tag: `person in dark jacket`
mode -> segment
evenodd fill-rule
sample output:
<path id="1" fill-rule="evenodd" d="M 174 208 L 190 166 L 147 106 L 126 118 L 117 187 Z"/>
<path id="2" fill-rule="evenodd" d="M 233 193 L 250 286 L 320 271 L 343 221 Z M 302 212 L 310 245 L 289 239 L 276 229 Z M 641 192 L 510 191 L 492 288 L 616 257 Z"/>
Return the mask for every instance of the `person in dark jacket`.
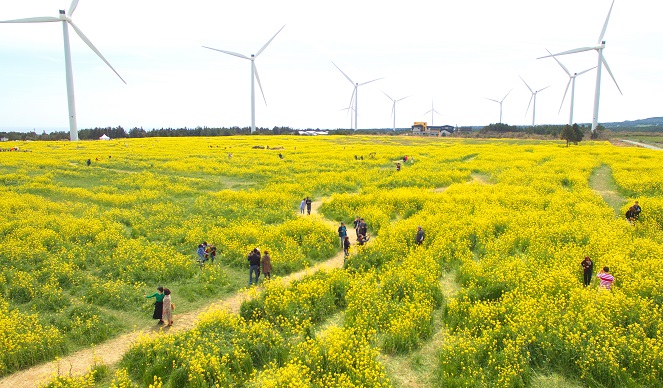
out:
<path id="1" fill-rule="evenodd" d="M 589 256 L 586 256 L 582 262 L 581 261 L 581 265 L 583 269 L 583 283 L 585 287 L 589 286 L 590 284 L 593 273 L 593 263 Z"/>
<path id="2" fill-rule="evenodd" d="M 345 236 L 343 243 L 344 253 L 345 257 L 348 257 L 349 255 L 349 250 L 351 246 L 351 242 L 350 241 L 349 236 Z"/>
<path id="3" fill-rule="evenodd" d="M 341 246 L 343 249 L 343 246 L 345 239 L 347 236 L 347 229 L 343 221 L 341 223 L 338 229 L 338 233 L 340 240 Z"/>
<path id="4" fill-rule="evenodd" d="M 250 267 L 249 284 L 250 285 L 254 284 L 253 276 L 255 272 L 255 284 L 258 284 L 258 279 L 260 275 L 260 264 L 261 258 L 259 250 L 255 248 L 248 254 L 247 259 L 249 262 Z"/>
<path id="5" fill-rule="evenodd" d="M 306 197 L 305 201 L 307 210 L 307 214 L 310 215 L 311 211 L 312 203 L 311 199 L 308 197 Z"/>
<path id="6" fill-rule="evenodd" d="M 415 240 L 417 245 L 421 245 L 423 242 L 425 238 L 425 233 L 422 228 L 421 226 L 418 226 Z"/>

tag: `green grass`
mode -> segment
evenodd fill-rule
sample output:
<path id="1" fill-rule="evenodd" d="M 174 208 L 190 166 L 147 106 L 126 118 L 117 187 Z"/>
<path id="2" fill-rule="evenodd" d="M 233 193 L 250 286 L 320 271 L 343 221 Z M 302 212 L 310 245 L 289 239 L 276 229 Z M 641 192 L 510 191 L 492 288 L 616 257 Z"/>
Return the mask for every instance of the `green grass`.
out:
<path id="1" fill-rule="evenodd" d="M 621 212 L 621 207 L 625 201 L 625 200 L 612 176 L 612 172 L 609 166 L 603 165 L 594 170 L 591 175 L 589 181 L 590 187 L 600 195 L 609 206 L 613 208 L 616 216 L 620 216 Z"/>

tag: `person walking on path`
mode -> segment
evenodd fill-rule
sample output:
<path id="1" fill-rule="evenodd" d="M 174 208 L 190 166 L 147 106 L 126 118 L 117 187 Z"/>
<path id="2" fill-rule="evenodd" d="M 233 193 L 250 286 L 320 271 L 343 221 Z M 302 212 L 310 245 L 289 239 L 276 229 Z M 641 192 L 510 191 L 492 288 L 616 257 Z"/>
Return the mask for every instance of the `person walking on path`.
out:
<path id="1" fill-rule="evenodd" d="M 589 256 L 586 256 L 582 262 L 581 261 L 581 265 L 583 269 L 583 283 L 585 287 L 589 286 L 590 284 L 593 273 L 593 263 Z"/>
<path id="2" fill-rule="evenodd" d="M 347 238 L 347 229 L 343 221 L 341 223 L 338 229 L 338 234 L 340 239 L 341 247 L 342 249 L 346 236 Z"/>
<path id="3" fill-rule="evenodd" d="M 172 313 L 175 307 L 172 302 L 171 295 L 171 291 L 167 288 L 165 288 L 164 291 L 163 307 L 163 311 L 162 315 L 164 323 L 167 322 L 168 327 L 172 326 L 173 322 L 173 318 Z"/>
<path id="4" fill-rule="evenodd" d="M 306 197 L 305 201 L 307 210 L 307 214 L 310 215 L 311 211 L 312 202 L 310 198 L 308 197 Z"/>
<path id="5" fill-rule="evenodd" d="M 305 212 L 306 203 L 306 199 L 302 199 L 302 200 L 300 204 L 300 213 L 303 215 Z"/>
<path id="6" fill-rule="evenodd" d="M 208 259 L 208 255 L 206 251 L 207 247 L 207 243 L 205 241 L 200 244 L 199 245 L 197 249 L 197 254 L 199 258 L 198 260 L 201 265 Z"/>
<path id="7" fill-rule="evenodd" d="M 151 295 L 145 295 L 145 298 L 150 298 L 154 297 L 155 299 L 153 317 L 153 319 L 157 319 L 159 320 L 158 324 L 160 325 L 164 323 L 162 318 L 163 308 L 163 301 L 165 296 L 163 287 L 159 286 L 156 290 L 159 291 Z"/>
<path id="8" fill-rule="evenodd" d="M 367 225 L 362 217 L 358 226 L 357 233 L 357 237 L 359 240 L 359 235 L 363 235 L 365 238 L 367 235 Z"/>
<path id="9" fill-rule="evenodd" d="M 343 241 L 343 246 L 345 259 L 346 258 L 349 256 L 349 250 L 351 246 L 351 243 L 349 237 L 350 236 L 346 236 Z"/>
<path id="10" fill-rule="evenodd" d="M 353 222 L 354 228 L 356 233 L 356 237 L 358 236 L 359 232 L 359 225 L 361 221 L 361 219 L 358 215 L 355 220 Z"/>
<path id="11" fill-rule="evenodd" d="M 415 240 L 417 245 L 421 245 L 423 242 L 425 238 L 425 233 L 422 228 L 421 226 L 418 226 Z"/>
<path id="12" fill-rule="evenodd" d="M 608 267 L 604 267 L 597 275 L 597 278 L 601 279 L 600 280 L 600 286 L 601 288 L 605 288 L 607 290 L 611 290 L 611 287 L 615 279 L 613 275 L 609 273 L 609 269 Z"/>
<path id="13" fill-rule="evenodd" d="M 253 276 L 255 272 L 255 283 L 257 285 L 260 274 L 260 258 L 261 260 L 259 249 L 255 248 L 247 255 L 247 260 L 249 261 L 250 269 L 249 282 L 249 286 L 254 284 Z"/>
<path id="14" fill-rule="evenodd" d="M 261 269 L 263 274 L 266 279 L 271 279 L 271 273 L 272 269 L 271 258 L 268 251 L 265 251 L 262 258 L 261 263 Z"/>

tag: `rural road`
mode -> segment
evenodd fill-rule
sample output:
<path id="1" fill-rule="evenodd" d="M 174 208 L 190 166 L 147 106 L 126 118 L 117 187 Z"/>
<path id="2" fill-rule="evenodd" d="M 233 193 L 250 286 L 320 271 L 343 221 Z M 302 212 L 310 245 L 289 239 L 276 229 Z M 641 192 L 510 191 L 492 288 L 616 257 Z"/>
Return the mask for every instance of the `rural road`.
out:
<path id="1" fill-rule="evenodd" d="M 663 148 L 662 148 L 644 143 L 628 140 L 622 139 L 620 141 L 634 145 L 645 148 L 655 150 L 663 150 Z"/>

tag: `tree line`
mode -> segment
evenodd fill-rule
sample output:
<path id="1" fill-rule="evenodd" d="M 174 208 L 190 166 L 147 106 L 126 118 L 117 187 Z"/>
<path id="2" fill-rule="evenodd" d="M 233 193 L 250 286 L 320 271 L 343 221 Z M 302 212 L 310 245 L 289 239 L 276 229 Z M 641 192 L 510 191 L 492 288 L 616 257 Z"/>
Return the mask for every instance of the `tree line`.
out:
<path id="1" fill-rule="evenodd" d="M 101 128 L 97 127 L 90 129 L 79 129 L 78 134 L 79 140 L 97 140 L 104 134 L 112 139 L 158 137 L 208 137 L 242 135 L 250 135 L 250 127 L 244 127 L 216 128 L 212 127 L 178 128 L 157 128 L 149 130 L 137 127 L 132 128 L 127 131 L 122 126 Z M 11 131 L 7 132 L 0 132 L 0 137 L 6 138 L 11 141 L 42 140 L 70 140 L 70 133 L 66 131 L 58 131 L 39 134 L 34 131 L 28 132 L 20 132 Z M 378 128 L 374 129 L 360 129 L 356 131 L 349 129 L 335 129 L 330 132 L 337 135 L 370 134 L 400 134 L 410 131 L 410 128 L 398 129 L 394 132 L 389 128 Z M 300 130 L 285 126 L 276 126 L 272 128 L 256 127 L 255 134 L 264 135 L 279 135 L 298 134 Z M 308 128 L 304 131 L 322 131 L 323 129 Z"/>
<path id="2" fill-rule="evenodd" d="M 577 124 L 569 125 L 549 125 L 527 126 L 513 126 L 501 123 L 495 124 L 490 124 L 482 128 L 479 132 L 483 134 L 498 133 L 498 134 L 519 133 L 531 134 L 545 136 L 562 139 L 567 141 L 567 146 L 571 143 L 577 144 L 585 138 L 598 139 L 606 129 L 603 125 L 599 124 L 594 132 L 591 131 L 591 125 L 581 125 Z"/>

